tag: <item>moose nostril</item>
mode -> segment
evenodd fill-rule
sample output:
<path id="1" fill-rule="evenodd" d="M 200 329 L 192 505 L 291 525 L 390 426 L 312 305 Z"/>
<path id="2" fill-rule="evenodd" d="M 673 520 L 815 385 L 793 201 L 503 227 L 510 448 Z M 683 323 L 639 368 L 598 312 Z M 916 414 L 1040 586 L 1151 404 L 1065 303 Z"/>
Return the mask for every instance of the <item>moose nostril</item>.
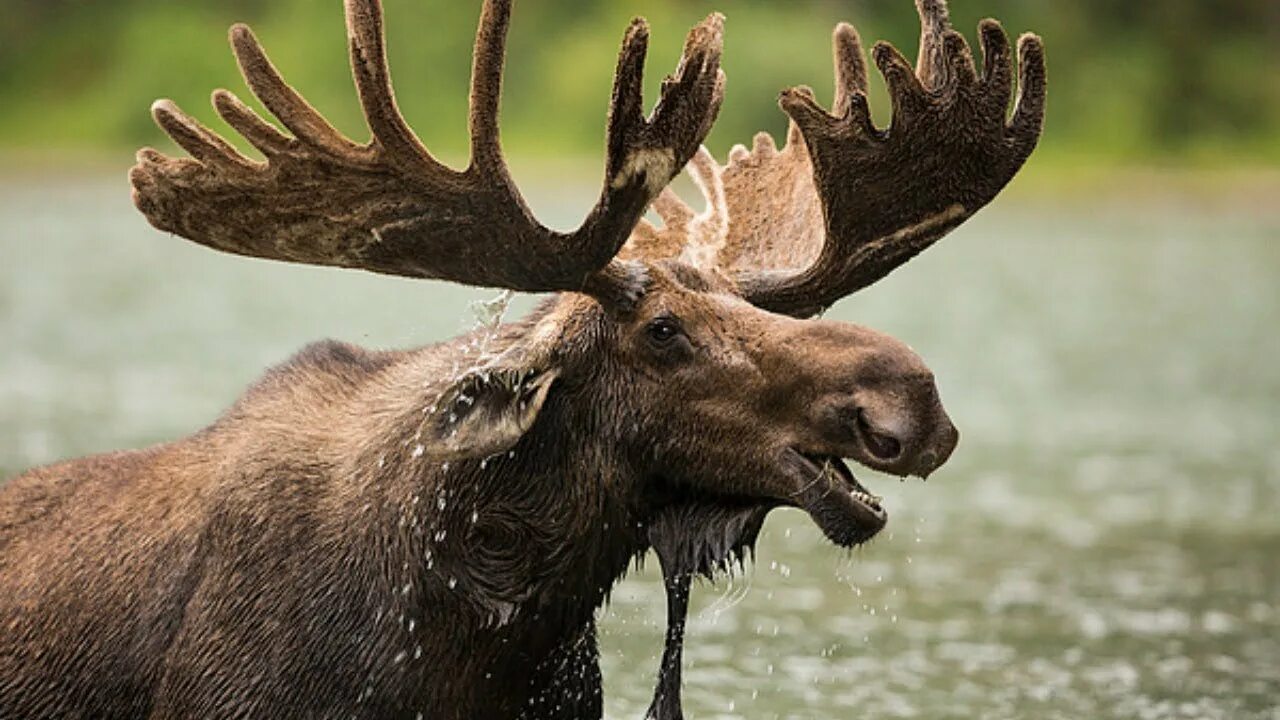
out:
<path id="1" fill-rule="evenodd" d="M 881 459 L 886 460 L 891 460 L 897 458 L 901 452 L 901 443 L 894 438 L 878 433 L 872 432 L 867 434 L 868 445 L 871 452 Z"/>
<path id="2" fill-rule="evenodd" d="M 860 412 L 857 420 L 860 433 L 868 450 L 880 460 L 894 460 L 901 454 L 902 450 L 901 442 L 892 436 L 874 430 L 866 420 L 864 414 Z"/>

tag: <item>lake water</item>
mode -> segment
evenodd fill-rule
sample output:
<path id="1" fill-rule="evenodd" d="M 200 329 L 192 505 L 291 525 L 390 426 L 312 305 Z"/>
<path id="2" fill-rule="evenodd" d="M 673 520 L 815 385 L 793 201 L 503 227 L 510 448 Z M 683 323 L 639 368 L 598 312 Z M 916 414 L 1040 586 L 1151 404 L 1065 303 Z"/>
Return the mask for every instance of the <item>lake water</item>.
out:
<path id="1" fill-rule="evenodd" d="M 829 546 L 801 513 L 777 512 L 768 522 L 755 564 L 742 577 L 696 589 L 687 650 L 686 715 L 694 718 L 1280 718 L 1280 211 L 1273 199 L 1197 201 L 1192 194 L 1148 192 L 1142 202 L 1004 199 L 880 285 L 840 304 L 830 316 L 875 326 L 908 341 L 930 362 L 963 440 L 951 462 L 927 483 L 858 473 L 890 508 L 890 525 L 875 542 L 850 554 Z M 132 210 L 123 175 L 103 181 L 0 183 L 0 478 L 58 458 L 172 439 L 210 422 L 262 370 L 312 339 L 332 337 L 375 346 L 408 346 L 438 340 L 475 324 L 470 304 L 496 292 L 231 258 L 156 233 Z M 619 585 L 602 621 L 608 716 L 639 719 L 650 697 L 664 623 L 661 587 L 652 564 Z M 587 207 L 589 188 L 566 199 L 543 192 L 534 205 L 567 226 Z"/>

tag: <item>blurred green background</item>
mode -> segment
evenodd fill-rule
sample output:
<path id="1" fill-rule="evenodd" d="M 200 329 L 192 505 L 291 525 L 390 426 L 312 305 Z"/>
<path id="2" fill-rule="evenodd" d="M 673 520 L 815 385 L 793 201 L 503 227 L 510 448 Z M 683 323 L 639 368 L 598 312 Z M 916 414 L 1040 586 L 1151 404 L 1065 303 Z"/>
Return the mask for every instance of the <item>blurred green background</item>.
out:
<path id="1" fill-rule="evenodd" d="M 930 364 L 963 438 L 955 457 L 925 485 L 858 471 L 867 486 L 885 497 L 892 521 L 872 545 L 847 556 L 830 546 L 803 513 L 777 512 L 766 525 L 756 561 L 743 576 L 695 591 L 686 669 L 686 708 L 690 718 L 952 718 L 1280 720 L 1280 230 L 1280 1 L 953 0 L 955 21 L 970 34 L 981 16 L 999 17 L 1011 34 L 1033 29 L 1046 39 L 1050 77 L 1049 117 L 1041 147 L 1005 193 L 954 234 L 874 287 L 837 304 L 828 317 L 867 324 L 910 342 Z M 250 21 L 286 77 L 354 139 L 366 137 L 348 72 L 340 0 L 0 0 L 0 483 L 30 467 L 73 456 L 172 440 L 206 425 L 264 370 L 304 344 L 327 336 L 375 347 L 413 347 L 475 327 L 471 305 L 496 291 L 245 259 L 213 252 L 153 230 L 132 206 L 124 173 L 139 145 L 172 148 L 146 110 L 165 95 L 224 133 L 207 100 L 216 86 L 246 94 L 224 37 L 231 22 Z M 540 219 L 556 227 L 576 227 L 598 192 L 604 119 L 616 46 L 630 17 L 644 14 L 653 26 L 648 98 L 676 61 L 685 30 L 713 8 L 726 12 L 727 99 L 709 145 L 718 155 L 762 129 L 780 136 L 786 124 L 773 99 L 788 84 L 830 85 L 829 31 L 838 20 L 853 21 L 868 42 L 884 37 L 914 56 L 918 28 L 910 0 L 847 2 L 732 0 L 518 0 L 512 32 L 502 129 L 517 179 Z M 467 75 L 478 0 L 386 0 L 391 65 L 404 113 L 434 153 L 455 164 L 465 163 Z M 650 696 L 665 624 L 662 587 L 652 562 L 619 585 L 601 618 L 608 718 L 641 718 Z M 888 109 L 878 87 L 872 101 L 883 123 Z M 520 296 L 508 317 L 518 316 L 532 301 Z"/>
<path id="2" fill-rule="evenodd" d="M 1156 2 L 1017 0 L 953 2 L 954 24 L 970 35 L 980 17 L 998 16 L 1012 35 L 1031 29 L 1045 37 L 1050 62 L 1051 98 L 1046 135 L 1036 164 L 1126 163 L 1265 164 L 1280 160 L 1280 8 L 1276 0 L 1167 0 Z M 146 108 L 157 97 L 170 97 L 206 121 L 216 120 L 206 100 L 215 87 L 243 90 L 223 32 L 234 21 L 250 22 L 288 79 L 343 130 L 364 137 L 347 67 L 343 21 L 337 0 L 182 0 L 4 0 L 0 37 L 0 151 L 112 150 L 159 142 Z M 867 43 L 886 38 L 913 56 L 918 27 L 911 3 L 879 0 L 608 0 L 519 2 L 513 25 L 503 119 L 506 144 L 514 156 L 598 156 L 613 60 L 622 31 L 633 15 L 647 16 L 654 30 L 648 80 L 651 100 L 656 83 L 675 63 L 684 31 L 713 8 L 728 15 L 725 64 L 730 84 L 724 111 L 708 143 L 718 154 L 762 129 L 781 132 L 785 121 L 773 103 L 779 89 L 801 83 L 825 89 L 830 81 L 829 30 L 840 19 L 855 22 Z M 464 149 L 467 74 L 476 2 L 386 0 L 391 61 L 404 113 L 435 152 L 456 159 Z M 880 96 L 872 102 L 883 119 L 888 108 Z"/>

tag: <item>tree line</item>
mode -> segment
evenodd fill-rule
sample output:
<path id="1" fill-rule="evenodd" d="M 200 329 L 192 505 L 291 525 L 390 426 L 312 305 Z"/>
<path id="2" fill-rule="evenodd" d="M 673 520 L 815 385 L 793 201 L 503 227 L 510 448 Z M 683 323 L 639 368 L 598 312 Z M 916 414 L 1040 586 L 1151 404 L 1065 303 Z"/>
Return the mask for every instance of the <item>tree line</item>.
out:
<path id="1" fill-rule="evenodd" d="M 1046 154 L 1137 161 L 1169 158 L 1280 161 L 1280 4 L 1270 0 L 1164 0 L 1154 3 L 1102 0 L 954 0 L 954 23 L 972 39 L 977 20 L 986 15 L 1000 18 L 1012 35 L 1031 28 L 1046 38 L 1052 94 L 1044 143 Z M 159 141 L 145 109 L 155 97 L 170 97 L 220 130 L 206 98 L 215 86 L 244 91 L 225 41 L 224 28 L 234 21 L 250 22 L 288 79 L 355 137 L 364 136 L 347 69 L 340 0 L 185 0 L 181 4 L 157 0 L 5 0 L 5 22 L 0 24 L 0 147 L 117 148 Z M 830 63 L 827 35 L 836 20 L 853 21 L 867 43 L 887 38 L 912 57 L 919 28 L 908 0 L 598 0 L 523 0 L 515 9 L 503 119 L 507 147 L 524 154 L 592 156 L 599 150 L 614 55 L 626 22 L 636 14 L 649 18 L 653 33 L 647 82 L 650 98 L 678 55 L 684 30 L 714 8 L 727 14 L 725 67 L 730 77 L 725 109 L 709 143 L 720 153 L 762 129 L 781 135 L 786 122 L 774 103 L 779 88 L 809 83 L 829 97 Z M 459 158 L 465 150 L 465 116 L 469 47 L 479 1 L 385 0 L 392 66 L 404 112 L 433 149 Z M 872 100 L 882 121 L 888 120 L 884 96 L 877 84 Z"/>

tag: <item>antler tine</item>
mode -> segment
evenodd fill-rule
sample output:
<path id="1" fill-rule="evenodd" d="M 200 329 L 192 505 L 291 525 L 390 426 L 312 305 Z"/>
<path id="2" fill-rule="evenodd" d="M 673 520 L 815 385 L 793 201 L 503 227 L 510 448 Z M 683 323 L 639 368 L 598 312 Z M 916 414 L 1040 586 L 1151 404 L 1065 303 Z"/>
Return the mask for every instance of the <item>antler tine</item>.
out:
<path id="1" fill-rule="evenodd" d="M 157 100 L 152 106 L 152 115 L 157 124 L 180 146 L 201 163 L 218 168 L 222 172 L 242 175 L 252 173 L 260 166 L 244 156 L 227 142 L 181 110 L 170 100 Z"/>
<path id="2" fill-rule="evenodd" d="M 946 62 L 947 55 L 943 43 L 943 37 L 951 28 L 948 5 L 945 0 L 916 0 L 916 7 L 921 23 L 921 33 L 920 44 L 916 66 L 922 86 L 931 90 L 940 87 L 948 77 Z"/>
<path id="3" fill-rule="evenodd" d="M 833 113 L 838 117 L 844 117 L 849 111 L 851 102 L 855 96 L 861 94 L 864 99 L 868 89 L 867 67 L 859 34 L 853 26 L 847 23 L 838 23 L 832 37 L 835 83 Z"/>
<path id="4" fill-rule="evenodd" d="M 192 158 L 169 158 L 151 149 L 142 150 L 130 174 L 135 203 L 154 226 L 222 251 L 258 257 L 529 291 L 587 291 L 606 301 L 635 299 L 641 279 L 633 267 L 612 262 L 651 202 L 698 148 L 717 112 L 722 94 L 720 16 L 711 16 L 691 32 L 680 64 L 648 119 L 642 112 L 641 79 L 648 32 L 642 20 L 632 23 L 622 47 L 608 122 L 606 177 L 598 203 L 574 233 L 548 230 L 533 217 L 507 173 L 500 149 L 497 115 L 511 0 L 485 0 L 475 46 L 471 99 L 472 166 L 465 172 L 452 171 L 434 159 L 406 123 L 397 106 L 387 64 L 382 9 L 379 0 L 345 0 L 352 73 L 372 137 L 368 144 L 357 144 L 342 135 L 284 81 L 248 28 L 240 24 L 230 29 L 231 44 L 248 86 L 293 137 L 284 134 L 224 89 L 211 97 L 217 113 L 266 156 L 265 164 L 252 161 L 168 101 L 155 105 L 155 120 Z"/>
<path id="5" fill-rule="evenodd" d="M 688 33 L 682 57 L 674 73 L 663 80 L 659 98 L 648 118 L 644 116 L 642 92 L 643 69 L 648 43 L 648 26 L 642 18 L 633 20 L 624 37 L 617 64 L 607 124 L 606 182 L 599 202 L 587 224 L 591 225 L 596 214 L 607 208 L 629 217 L 634 213 L 633 228 L 653 200 L 668 211 L 678 213 L 679 200 L 664 189 L 694 155 L 715 119 L 722 101 L 725 79 L 720 63 L 724 17 L 714 12 Z M 618 253 L 628 238 L 624 237 L 614 246 L 590 243 L 588 252 Z M 623 259 L 633 255 L 624 251 Z"/>
<path id="6" fill-rule="evenodd" d="M 486 0 L 483 7 L 474 49 L 470 101 L 471 162 L 474 169 L 491 175 L 505 168 L 501 153 L 498 119 L 506 40 L 510 20 L 511 0 Z"/>
<path id="7" fill-rule="evenodd" d="M 723 179 L 723 169 L 704 145 L 698 149 L 687 168 L 692 179 L 705 198 L 707 205 L 705 210 L 700 217 L 707 223 L 715 228 L 715 234 L 720 235 L 727 231 L 728 215 Z"/>
<path id="8" fill-rule="evenodd" d="M 892 110 L 891 128 L 904 128 L 913 122 L 915 118 L 928 112 L 929 100 L 925 87 L 907 59 L 897 48 L 886 42 L 880 41 L 875 44 L 872 51 L 872 57 L 885 82 L 891 102 Z"/>
<path id="9" fill-rule="evenodd" d="M 230 42 L 246 83 L 267 108 L 298 140 L 316 149 L 336 157 L 350 158 L 357 154 L 358 146 L 343 136 L 286 82 L 272 63 L 249 27 L 242 24 L 235 24 L 229 32 Z"/>
<path id="10" fill-rule="evenodd" d="M 642 95 L 644 68 L 650 30 L 644 18 L 634 18 L 628 27 L 623 39 L 616 66 L 607 121 L 606 138 L 607 147 L 606 160 L 606 173 L 609 178 L 617 178 L 622 172 L 621 165 L 626 154 L 627 128 L 645 124 Z"/>
<path id="11" fill-rule="evenodd" d="M 726 183 L 730 207 L 742 208 L 744 196 L 756 198 L 759 210 L 748 205 L 746 212 L 778 217 L 731 218 L 731 236 L 725 248 L 744 295 L 761 307 L 800 316 L 818 313 L 840 298 L 874 282 L 915 256 L 988 203 L 1014 176 L 1036 145 L 1043 123 L 1045 84 L 1043 52 L 1039 39 L 1028 34 L 1019 42 L 1019 96 L 1011 118 L 1007 114 L 1012 85 L 1012 61 L 1004 32 L 996 21 L 986 20 L 979 27 L 985 65 L 980 79 L 966 40 L 950 26 L 945 0 L 916 0 L 922 26 L 920 55 L 915 69 L 891 44 L 877 43 L 871 54 L 886 82 L 893 108 L 891 125 L 883 131 L 873 126 L 866 100 L 866 72 L 856 31 L 844 24 L 834 32 L 836 95 L 832 113 L 820 107 L 807 87 L 783 91 L 779 102 L 803 140 L 778 153 L 762 147 L 749 154 L 735 151 Z M 782 249 L 760 239 L 766 226 L 774 233 L 800 238 L 794 249 Z M 796 232 L 798 222 L 821 223 L 821 245 L 813 251 L 812 232 Z M 812 174 L 812 185 L 794 183 L 801 172 Z M 814 212 L 812 197 L 821 203 L 821 213 Z M 769 191 L 781 181 L 786 192 Z"/>
<path id="12" fill-rule="evenodd" d="M 653 200 L 652 207 L 662 220 L 665 226 L 671 227 L 687 225 L 694 217 L 695 213 L 673 189 L 667 187 Z"/>
<path id="13" fill-rule="evenodd" d="M 1008 128 L 1008 134 L 1028 154 L 1032 151 L 1037 143 L 1043 127 L 1046 95 L 1046 78 L 1043 47 L 1041 39 L 1034 34 L 1025 33 L 1019 38 L 1018 49 L 1021 65 L 1018 98 L 1013 116 Z"/>
<path id="14" fill-rule="evenodd" d="M 358 95 L 375 144 L 386 159 L 405 169 L 418 169 L 434 173 L 448 172 L 446 168 L 434 159 L 405 121 L 395 99 L 386 57 L 382 9 L 379 0 L 346 0 L 345 9 L 351 66 Z"/>
<path id="15" fill-rule="evenodd" d="M 723 99 L 725 77 L 720 68 L 720 48 L 722 41 L 724 16 L 719 13 L 712 13 L 688 34 L 680 62 L 674 74 L 664 79 L 659 99 L 653 111 L 652 124 L 654 130 L 663 135 L 674 135 L 677 145 L 685 150 L 672 174 L 674 176 L 694 154 L 716 118 Z M 687 102 L 691 98 L 700 102 Z"/>
<path id="16" fill-rule="evenodd" d="M 1000 24 L 993 19 L 988 18 L 981 21 L 979 25 L 980 44 L 983 54 L 982 82 L 986 90 L 986 102 L 985 115 L 1003 121 L 1007 113 L 1013 90 L 1013 59 L 1008 38 Z"/>
<path id="17" fill-rule="evenodd" d="M 232 93 L 223 89 L 213 91 L 212 102 L 216 111 L 231 127 L 269 158 L 287 150 L 291 140 L 262 118 Z"/>

